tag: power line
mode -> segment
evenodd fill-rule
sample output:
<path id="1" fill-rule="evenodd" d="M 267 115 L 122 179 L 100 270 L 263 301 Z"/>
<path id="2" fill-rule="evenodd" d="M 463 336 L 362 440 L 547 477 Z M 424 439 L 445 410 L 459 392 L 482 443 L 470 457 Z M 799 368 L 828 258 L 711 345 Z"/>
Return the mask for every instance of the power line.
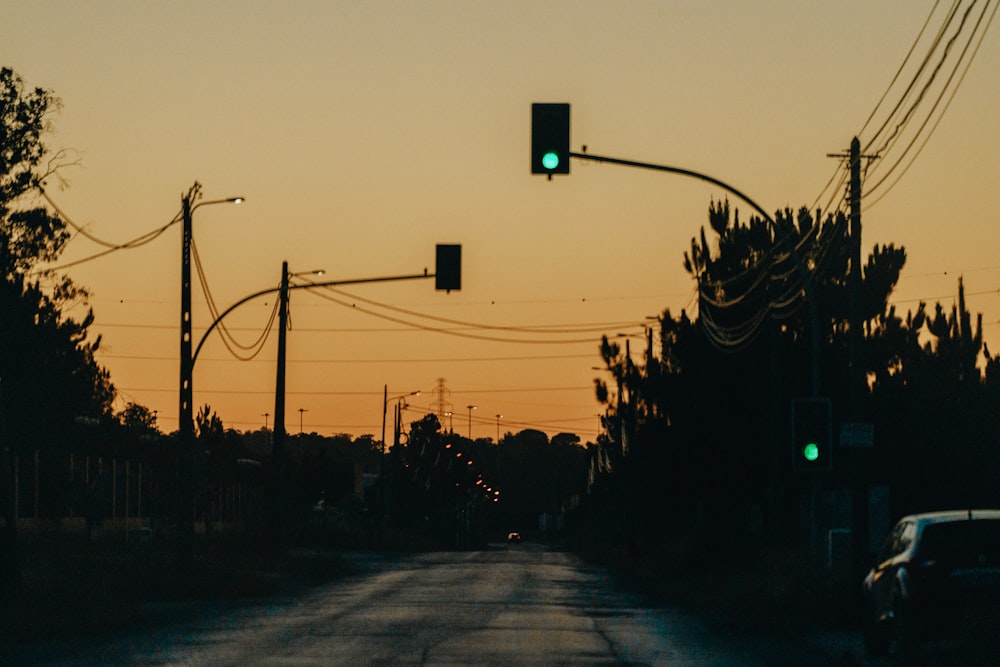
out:
<path id="1" fill-rule="evenodd" d="M 944 106 L 920 144 L 913 156 L 899 174 L 877 198 L 867 204 L 866 210 L 876 204 L 890 192 L 906 173 L 913 164 L 935 132 L 937 128 L 951 104 L 958 90 L 961 86 L 974 60 L 996 14 L 999 4 L 994 7 L 986 26 L 980 35 L 972 54 L 966 62 L 965 66 L 956 84 L 952 89 Z M 923 130 L 946 91 L 949 84 L 963 58 L 971 42 L 971 36 L 970 41 L 963 50 L 956 67 L 924 122 L 900 158 L 885 176 L 873 186 L 872 190 L 881 185 L 901 162 L 903 157 L 920 137 L 919 133 Z M 987 3 L 973 32 L 974 36 L 985 13 Z"/>
<path id="2" fill-rule="evenodd" d="M 246 345 L 239 343 L 229 331 L 225 324 L 220 318 L 220 311 L 217 307 L 211 293 L 209 286 L 194 239 L 191 239 L 191 253 L 213 322 L 217 321 L 221 339 L 231 355 L 243 361 L 253 360 L 262 350 L 268 338 L 278 312 L 279 300 L 276 300 L 264 328 L 253 343 Z M 246 352 L 249 354 L 240 354 L 235 348 Z"/>
<path id="3" fill-rule="evenodd" d="M 951 85 L 980 27 L 989 7 L 986 2 L 950 73 L 944 82 L 938 95 L 926 116 L 897 160 L 887 168 L 887 172 L 875 184 L 866 187 L 866 192 L 870 194 L 878 189 L 901 163 L 922 134 Z M 922 102 L 948 57 L 954 44 L 964 29 L 968 18 L 975 5 L 974 1 L 964 13 L 957 32 L 948 42 L 938 63 L 915 101 L 891 134 L 876 153 L 882 154 L 899 140 L 902 131 L 911 121 L 918 105 Z M 938 123 L 935 123 L 927 137 L 931 136 Z M 959 86 L 957 84 L 952 92 L 952 97 Z M 876 165 L 874 172 L 881 165 Z M 964 78 L 964 73 L 959 82 Z M 967 64 L 971 64 L 971 58 Z"/>
<path id="4" fill-rule="evenodd" d="M 509 338 L 479 334 L 466 333 L 455 330 L 432 326 L 410 321 L 361 307 L 334 297 L 328 294 L 321 294 L 313 290 L 307 290 L 319 297 L 342 306 L 346 308 L 382 319 L 406 325 L 416 329 L 460 337 L 496 342 L 526 344 L 593 344 L 596 340 L 592 338 L 578 339 L 531 339 Z M 479 329 L 494 330 L 498 328 L 485 325 L 467 325 Z M 534 333 L 546 333 L 543 331 L 537 331 Z M 639 322 L 634 326 L 642 326 Z"/>
<path id="5" fill-rule="evenodd" d="M 88 233 L 83 226 L 72 221 L 51 198 L 43 188 L 41 194 L 64 222 L 80 234 L 92 241 L 107 248 L 103 251 L 87 257 L 50 268 L 49 270 L 59 271 L 91 261 L 95 260 L 121 250 L 138 248 L 149 243 L 157 238 L 173 225 L 181 221 L 181 213 L 176 214 L 169 222 L 158 228 L 152 230 L 125 243 L 115 244 L 101 240 Z"/>
<path id="6" fill-rule="evenodd" d="M 936 0 L 932 8 L 918 34 L 895 74 L 879 100 L 866 120 L 858 134 L 863 134 L 879 109 L 896 83 L 909 61 L 928 26 L 938 6 L 940 0 Z"/>
<path id="7" fill-rule="evenodd" d="M 927 52 L 907 86 L 894 107 L 866 145 L 862 148 L 862 152 L 869 153 L 880 153 L 888 147 L 888 139 L 880 149 L 872 151 L 872 146 L 887 128 L 912 93 L 949 27 L 957 14 L 962 0 L 955 0 L 943 23 L 934 38 Z M 920 99 L 918 98 L 903 115 L 904 121 L 910 116 Z M 903 124 L 902 120 L 897 124 L 889 138 L 890 139 L 897 133 Z M 936 68 L 931 77 L 932 82 L 937 70 Z M 931 12 L 932 16 L 937 5 L 936 3 Z M 926 85 L 921 95 L 926 91 Z"/>
<path id="8" fill-rule="evenodd" d="M 541 392 L 552 392 L 593 390 L 593 385 L 582 385 L 578 386 L 502 388 L 494 389 L 475 389 L 456 391 L 455 394 L 470 395 L 508 393 Z M 298 390 L 300 391 L 286 391 L 287 394 L 296 395 L 339 396 L 382 396 L 382 392 L 363 391 Z M 273 395 L 275 390 L 227 389 L 198 388 L 198 393 L 221 395 Z M 121 391 L 130 392 L 177 392 L 175 387 L 165 388 L 125 387 Z"/>
<path id="9" fill-rule="evenodd" d="M 301 333 L 340 333 L 344 334 L 367 333 L 412 333 L 412 327 L 377 328 L 373 327 L 297 327 L 296 332 Z M 138 329 L 173 330 L 177 329 L 177 324 L 158 324 L 107 322 L 95 322 L 94 326 L 104 328 L 129 328 Z M 599 332 L 629 328 L 637 328 L 643 324 L 634 320 L 593 324 L 582 324 L 577 326 L 588 328 L 582 330 Z M 448 329 L 458 331 L 472 329 L 490 329 L 489 325 L 469 323 L 465 326 Z M 260 327 L 235 327 L 229 326 L 229 331 L 258 331 Z M 540 331 L 547 327 L 562 327 L 568 325 L 537 325 L 533 330 Z M 208 327 L 193 327 L 197 331 L 205 331 Z"/>
<path id="10" fill-rule="evenodd" d="M 288 359 L 286 363 L 293 364 L 297 363 L 308 364 L 368 364 L 389 363 L 393 364 L 432 363 L 471 363 L 525 361 L 547 361 L 563 359 L 589 359 L 594 358 L 595 354 L 565 354 L 563 355 L 532 355 L 510 356 L 474 357 L 398 358 L 384 358 L 380 359 L 366 358 L 349 358 L 331 359 L 303 358 Z M 153 361 L 162 361 L 177 362 L 176 356 L 128 355 L 106 354 L 99 348 L 98 355 L 102 358 Z M 231 362 L 233 358 L 207 358 L 199 357 L 199 363 L 223 362 L 227 363 Z M 260 359 L 252 359 L 253 363 L 273 364 L 276 360 L 268 358 Z"/>

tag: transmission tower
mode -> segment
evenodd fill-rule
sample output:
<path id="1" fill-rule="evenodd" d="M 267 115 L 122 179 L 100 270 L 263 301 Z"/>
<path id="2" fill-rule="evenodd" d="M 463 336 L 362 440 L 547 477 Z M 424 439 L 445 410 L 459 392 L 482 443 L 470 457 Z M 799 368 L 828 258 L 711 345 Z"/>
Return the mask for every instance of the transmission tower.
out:
<path id="1" fill-rule="evenodd" d="M 452 404 L 448 399 L 450 396 L 450 391 L 446 386 L 446 378 L 438 378 L 436 388 L 433 390 L 434 398 L 432 405 L 442 426 L 445 424 L 445 416 L 451 416 L 453 408 Z"/>

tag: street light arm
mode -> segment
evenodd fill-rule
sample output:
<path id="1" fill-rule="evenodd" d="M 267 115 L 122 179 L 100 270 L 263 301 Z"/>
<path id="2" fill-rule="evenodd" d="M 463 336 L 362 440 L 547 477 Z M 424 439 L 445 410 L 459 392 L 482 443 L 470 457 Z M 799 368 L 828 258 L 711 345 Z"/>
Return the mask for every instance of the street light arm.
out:
<path id="1" fill-rule="evenodd" d="M 197 203 L 190 207 L 190 212 L 192 213 L 198 208 L 202 206 L 215 204 L 228 203 L 240 204 L 245 201 L 245 198 L 241 196 L 236 196 L 227 198 L 203 201 Z"/>

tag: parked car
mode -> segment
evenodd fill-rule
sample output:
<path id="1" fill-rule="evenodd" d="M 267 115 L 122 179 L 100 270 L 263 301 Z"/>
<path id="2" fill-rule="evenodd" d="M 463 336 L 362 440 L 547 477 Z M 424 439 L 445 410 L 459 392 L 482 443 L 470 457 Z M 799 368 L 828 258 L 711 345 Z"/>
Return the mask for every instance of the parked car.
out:
<path id="1" fill-rule="evenodd" d="M 1000 510 L 964 510 L 909 515 L 900 519 L 888 536 L 876 564 L 863 579 L 863 590 L 867 605 L 864 634 L 866 648 L 873 656 L 893 652 L 905 655 L 919 640 L 954 637 L 958 633 L 966 633 L 973 639 L 989 639 L 1000 626 Z"/>

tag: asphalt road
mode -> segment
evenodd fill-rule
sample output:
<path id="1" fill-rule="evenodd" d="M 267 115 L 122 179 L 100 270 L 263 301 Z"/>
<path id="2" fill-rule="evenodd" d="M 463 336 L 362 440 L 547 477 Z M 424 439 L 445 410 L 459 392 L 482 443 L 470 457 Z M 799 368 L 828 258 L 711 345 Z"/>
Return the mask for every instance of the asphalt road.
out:
<path id="1" fill-rule="evenodd" d="M 474 552 L 427 553 L 394 560 L 356 554 L 365 573 L 317 588 L 299 596 L 246 606 L 206 605 L 196 614 L 157 630 L 109 640 L 37 646 L 21 658 L 24 664 L 55 665 L 500 665 L 525 664 L 714 666 L 796 664 L 794 659 L 774 661 L 781 648 L 719 635 L 692 615 L 676 610 L 644 607 L 638 598 L 614 586 L 600 570 L 583 565 L 571 555 L 527 543 Z"/>

